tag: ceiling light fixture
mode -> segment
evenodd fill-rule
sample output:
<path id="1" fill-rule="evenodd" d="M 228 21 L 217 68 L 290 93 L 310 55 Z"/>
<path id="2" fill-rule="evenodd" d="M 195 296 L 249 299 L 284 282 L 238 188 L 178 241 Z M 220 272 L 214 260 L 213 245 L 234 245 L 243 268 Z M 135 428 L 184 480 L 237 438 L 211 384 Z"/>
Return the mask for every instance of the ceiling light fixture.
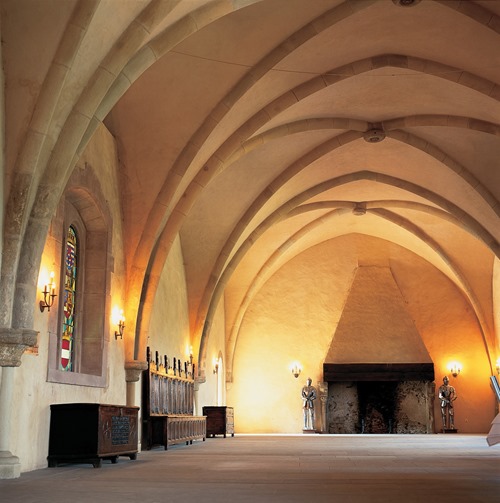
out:
<path id="1" fill-rule="evenodd" d="M 355 205 L 353 209 L 352 210 L 353 215 L 358 216 L 362 216 L 366 214 L 366 203 L 362 202 L 358 202 L 360 203 L 355 203 Z"/>
<path id="2" fill-rule="evenodd" d="M 369 143 L 376 143 L 380 142 L 384 140 L 386 136 L 385 132 L 381 129 L 377 128 L 373 128 L 364 133 L 363 138 Z"/>
<path id="3" fill-rule="evenodd" d="M 422 0 L 392 0 L 395 5 L 402 7 L 411 7 L 417 5 Z"/>

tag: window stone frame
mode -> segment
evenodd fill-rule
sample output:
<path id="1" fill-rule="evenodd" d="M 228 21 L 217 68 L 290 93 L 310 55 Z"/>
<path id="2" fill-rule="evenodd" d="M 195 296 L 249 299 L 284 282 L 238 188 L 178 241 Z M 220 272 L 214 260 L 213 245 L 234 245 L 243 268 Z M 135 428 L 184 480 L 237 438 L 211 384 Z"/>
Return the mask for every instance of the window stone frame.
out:
<path id="1" fill-rule="evenodd" d="M 67 232 L 70 225 L 74 225 L 80 240 L 80 270 L 75 319 L 76 355 L 74 372 L 60 370 L 60 344 L 62 328 L 62 290 L 60 284 L 59 291 L 61 295 L 57 304 L 50 312 L 49 327 L 49 345 L 47 382 L 106 388 L 108 384 L 107 370 L 111 304 L 110 290 L 113 261 L 111 253 L 112 221 L 107 204 L 101 192 L 99 183 L 90 167 L 86 163 L 84 168 L 76 168 L 64 192 L 49 231 L 49 246 L 53 247 L 55 261 L 54 270 L 62 271 Z"/>

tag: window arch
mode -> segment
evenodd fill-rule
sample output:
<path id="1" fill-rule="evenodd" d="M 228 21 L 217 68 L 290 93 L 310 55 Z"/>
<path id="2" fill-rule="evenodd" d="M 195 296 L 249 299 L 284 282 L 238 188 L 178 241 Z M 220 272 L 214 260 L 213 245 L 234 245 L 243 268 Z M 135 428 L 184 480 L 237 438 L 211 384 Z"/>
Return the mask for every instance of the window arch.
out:
<path id="1" fill-rule="evenodd" d="M 48 381 L 69 384 L 103 387 L 107 386 L 107 359 L 109 336 L 110 290 L 112 259 L 110 254 L 112 229 L 110 215 L 96 179 L 90 167 L 86 165 L 84 170 L 77 169 L 74 177 L 70 180 L 51 225 L 49 237 L 52 241 L 52 246 L 60 250 L 60 295 L 58 307 L 50 311 L 49 330 L 49 356 Z"/>

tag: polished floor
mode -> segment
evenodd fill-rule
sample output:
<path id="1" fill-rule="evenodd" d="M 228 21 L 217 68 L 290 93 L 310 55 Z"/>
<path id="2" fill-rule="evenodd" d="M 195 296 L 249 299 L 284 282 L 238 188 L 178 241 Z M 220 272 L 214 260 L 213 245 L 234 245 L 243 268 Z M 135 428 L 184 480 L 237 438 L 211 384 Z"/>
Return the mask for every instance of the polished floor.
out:
<path id="1" fill-rule="evenodd" d="M 220 437 L 170 447 L 168 451 L 157 449 L 140 453 L 135 461 L 121 457 L 116 465 L 105 461 L 100 469 L 88 465 L 69 465 L 23 473 L 19 479 L 0 481 L 0 501 L 20 503 L 99 502 L 183 503 L 264 502 L 407 503 L 451 503 L 500 502 L 500 443 L 489 448 L 484 436 L 468 435 L 238 435 L 224 439 Z"/>

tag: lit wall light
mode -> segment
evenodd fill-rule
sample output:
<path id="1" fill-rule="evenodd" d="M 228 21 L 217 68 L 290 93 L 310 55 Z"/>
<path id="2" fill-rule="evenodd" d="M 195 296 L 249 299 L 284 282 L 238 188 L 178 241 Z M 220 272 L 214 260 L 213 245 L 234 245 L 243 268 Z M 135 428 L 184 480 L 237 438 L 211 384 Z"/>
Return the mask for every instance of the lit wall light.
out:
<path id="1" fill-rule="evenodd" d="M 50 282 L 44 285 L 44 289 L 42 290 L 43 298 L 40 302 L 39 306 L 42 313 L 46 308 L 49 313 L 52 306 L 53 306 L 54 300 L 57 295 L 55 292 L 56 285 L 54 279 L 54 272 L 50 272 Z"/>
<path id="2" fill-rule="evenodd" d="M 125 319 L 123 310 L 120 309 L 117 314 L 114 315 L 114 322 L 118 327 L 118 331 L 115 331 L 115 340 L 119 339 L 117 338 L 123 339 L 123 335 L 125 326 Z"/>
<path id="3" fill-rule="evenodd" d="M 452 362 L 448 365 L 448 369 L 453 376 L 453 377 L 457 377 L 460 373 L 462 369 L 462 365 L 460 363 L 456 362 Z"/>
<path id="4" fill-rule="evenodd" d="M 214 357 L 214 367 L 213 372 L 214 374 L 218 374 L 219 370 L 219 359 L 215 359 Z"/>
<path id="5" fill-rule="evenodd" d="M 496 362 L 496 368 L 497 374 L 500 374 L 500 357 L 499 357 Z"/>
<path id="6" fill-rule="evenodd" d="M 295 378 L 298 378 L 301 373 L 302 370 L 300 364 L 296 362 L 294 363 L 293 363 L 291 367 L 291 371 Z"/>

